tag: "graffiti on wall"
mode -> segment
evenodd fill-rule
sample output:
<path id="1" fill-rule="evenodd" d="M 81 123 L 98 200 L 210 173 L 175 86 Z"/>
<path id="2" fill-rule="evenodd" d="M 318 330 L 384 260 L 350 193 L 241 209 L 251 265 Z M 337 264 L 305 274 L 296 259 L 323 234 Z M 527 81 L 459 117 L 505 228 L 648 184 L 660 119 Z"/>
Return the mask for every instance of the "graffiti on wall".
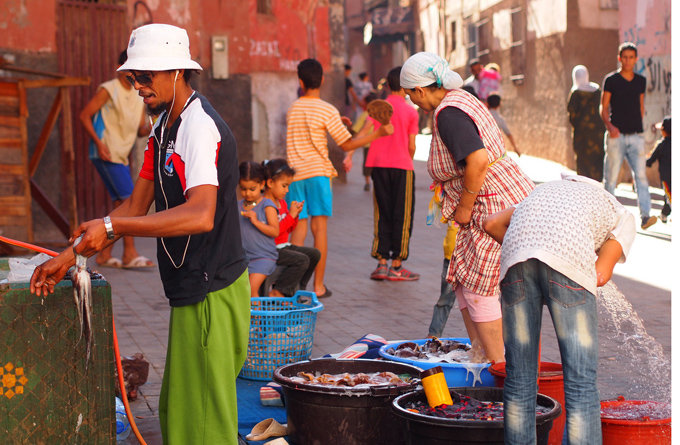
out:
<path id="1" fill-rule="evenodd" d="M 153 15 L 151 10 L 144 0 L 137 0 L 133 6 L 132 19 L 133 29 L 144 25 L 153 23 Z"/>
<path id="2" fill-rule="evenodd" d="M 250 40 L 250 50 L 249 55 L 252 57 L 260 56 L 265 57 L 280 57 L 279 49 L 278 47 L 279 41 L 262 41 Z"/>
<path id="3" fill-rule="evenodd" d="M 623 40 L 627 42 L 632 42 L 638 47 L 647 43 L 646 39 L 643 35 L 643 30 L 635 23 L 633 26 L 623 32 Z"/>
<path id="4" fill-rule="evenodd" d="M 645 63 L 647 74 L 647 92 L 650 93 L 658 92 L 670 96 L 671 92 L 671 71 L 670 66 L 665 66 L 660 58 L 656 57 L 648 57 Z"/>
<path id="5" fill-rule="evenodd" d="M 634 71 L 646 78 L 645 105 L 644 127 L 647 129 L 653 124 L 662 120 L 664 116 L 671 114 L 671 81 L 672 77 L 671 60 L 670 54 L 666 56 L 658 56 L 640 57 Z M 646 130 L 645 137 L 648 143 L 653 143 L 657 135 L 647 131 Z"/>
<path id="6" fill-rule="evenodd" d="M 260 41 L 252 39 L 251 38 L 249 54 L 252 57 L 264 57 L 276 59 L 278 60 L 278 66 L 280 70 L 293 72 L 296 71 L 298 63 L 302 59 L 299 49 L 278 41 Z"/>

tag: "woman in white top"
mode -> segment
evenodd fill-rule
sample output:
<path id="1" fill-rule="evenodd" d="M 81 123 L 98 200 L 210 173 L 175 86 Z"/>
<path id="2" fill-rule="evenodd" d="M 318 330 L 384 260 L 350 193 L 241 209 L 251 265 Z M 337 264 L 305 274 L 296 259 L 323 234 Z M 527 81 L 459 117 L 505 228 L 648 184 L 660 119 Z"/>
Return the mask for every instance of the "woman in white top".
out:
<path id="1" fill-rule="evenodd" d="M 110 195 L 114 208 L 118 206 L 131 195 L 134 184 L 130 172 L 128 158 L 138 136 L 147 136 L 152 128 L 144 111 L 144 104 L 142 99 L 126 78 L 127 73 L 118 72 L 116 78 L 101 84 L 94 95 L 80 113 L 79 118 L 86 132 L 92 140 L 89 149 L 89 157 Z M 142 268 L 153 267 L 154 263 L 146 257 L 139 254 L 135 246 L 133 237 L 125 235 L 122 260 L 112 256 L 113 244 L 101 250 L 96 259 L 97 266 L 119 268 Z M 127 61 L 127 49 L 119 54 L 118 67 Z"/>
<path id="2" fill-rule="evenodd" d="M 568 444 L 601 444 L 600 405 L 597 387 L 598 345 L 596 296 L 598 287 L 610 281 L 615 263 L 625 261 L 635 235 L 635 218 L 599 182 L 580 176 L 567 176 L 563 180 L 541 184 L 523 201 L 485 219 L 484 228 L 497 242 L 502 243 L 501 260 L 501 296 L 507 377 L 504 384 L 505 444 L 536 444 L 535 426 L 536 384 L 542 309 L 544 304 L 548 307 L 555 327 L 563 365 Z"/>

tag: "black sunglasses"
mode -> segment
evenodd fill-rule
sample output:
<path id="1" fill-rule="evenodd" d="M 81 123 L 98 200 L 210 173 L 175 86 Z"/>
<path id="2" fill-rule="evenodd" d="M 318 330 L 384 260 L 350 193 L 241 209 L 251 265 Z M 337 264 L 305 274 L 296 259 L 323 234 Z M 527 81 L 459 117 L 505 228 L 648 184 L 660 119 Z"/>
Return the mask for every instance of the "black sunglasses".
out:
<path id="1" fill-rule="evenodd" d="M 152 72 L 148 72 L 138 73 L 130 72 L 126 77 L 127 81 L 134 87 L 135 86 L 135 82 L 142 86 L 147 87 L 151 85 L 153 81 L 154 73 Z"/>

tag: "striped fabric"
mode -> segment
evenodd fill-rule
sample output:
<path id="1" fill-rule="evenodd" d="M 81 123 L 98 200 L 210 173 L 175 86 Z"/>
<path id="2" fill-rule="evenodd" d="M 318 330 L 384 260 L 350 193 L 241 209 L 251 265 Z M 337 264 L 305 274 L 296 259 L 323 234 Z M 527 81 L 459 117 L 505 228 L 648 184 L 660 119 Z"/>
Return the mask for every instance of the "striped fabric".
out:
<path id="1" fill-rule="evenodd" d="M 534 186 L 532 182 L 512 159 L 505 155 L 505 149 L 502 135 L 493 118 L 485 106 L 470 94 L 461 90 L 452 90 L 444 98 L 435 111 L 435 117 L 443 108 L 451 106 L 458 108 L 470 116 L 477 126 L 489 158 L 489 165 L 484 182 L 472 210 L 472 219 L 469 227 L 460 227 L 448 272 L 447 278 L 454 286 L 459 283 L 478 294 L 489 296 L 497 295 L 500 269 L 500 246 L 482 230 L 482 223 L 486 217 L 520 201 L 530 193 Z M 457 165 L 441 138 L 435 125 L 428 162 L 428 171 L 434 180 L 442 184 L 444 194 L 442 202 L 442 214 L 446 219 L 452 220 L 461 195 L 464 181 L 464 168 Z"/>
<path id="2" fill-rule="evenodd" d="M 337 172 L 330 161 L 327 143 L 326 132 L 330 135 L 339 146 L 351 139 L 351 135 L 341 120 L 338 110 L 332 105 L 318 98 L 312 98 L 303 96 L 296 100 L 289 109 L 287 115 L 287 159 L 290 166 L 295 169 L 294 181 L 320 176 L 331 177 L 337 176 Z"/>
<path id="3" fill-rule="evenodd" d="M 413 170 L 391 168 L 373 167 L 371 176 L 374 186 L 373 202 L 374 206 L 374 236 L 371 248 L 371 256 L 377 259 L 397 259 L 404 260 L 408 259 L 410 238 L 412 233 L 415 196 L 414 189 L 415 174 Z"/>
<path id="4" fill-rule="evenodd" d="M 323 357 L 326 358 L 336 358 L 351 359 L 355 358 L 374 359 L 379 358 L 379 348 L 388 343 L 383 337 L 375 334 L 366 334 L 351 345 L 342 350 L 340 353 L 328 354 Z"/>

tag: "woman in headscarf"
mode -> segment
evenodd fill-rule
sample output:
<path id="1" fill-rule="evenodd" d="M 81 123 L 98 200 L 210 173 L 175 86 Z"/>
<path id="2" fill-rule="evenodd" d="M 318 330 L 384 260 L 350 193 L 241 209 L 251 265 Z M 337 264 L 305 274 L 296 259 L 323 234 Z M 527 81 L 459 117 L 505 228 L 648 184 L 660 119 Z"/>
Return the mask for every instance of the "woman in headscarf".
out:
<path id="1" fill-rule="evenodd" d="M 433 53 L 421 52 L 410 57 L 402 67 L 400 82 L 412 101 L 425 111 L 434 111 L 434 128 L 427 169 L 434 181 L 442 186 L 442 216 L 460 226 L 447 277 L 456 293 L 462 315 L 471 341 L 480 343 L 489 361 L 504 362 L 504 352 L 499 294 L 500 245 L 484 232 L 482 224 L 487 216 L 519 202 L 530 193 L 534 185 L 513 160 L 506 155 L 503 137 L 488 109 L 476 98 L 460 88 L 463 82 L 460 76 L 449 69 L 448 62 Z"/>
<path id="2" fill-rule="evenodd" d="M 597 181 L 601 181 L 603 176 L 604 148 L 604 141 L 605 127 L 599 114 L 599 110 L 601 91 L 597 83 L 589 82 L 589 74 L 587 68 L 582 65 L 576 65 L 572 71 L 573 85 L 570 92 L 567 108 L 570 122 L 573 127 L 573 147 L 576 158 L 577 174 L 591 178 Z"/>

